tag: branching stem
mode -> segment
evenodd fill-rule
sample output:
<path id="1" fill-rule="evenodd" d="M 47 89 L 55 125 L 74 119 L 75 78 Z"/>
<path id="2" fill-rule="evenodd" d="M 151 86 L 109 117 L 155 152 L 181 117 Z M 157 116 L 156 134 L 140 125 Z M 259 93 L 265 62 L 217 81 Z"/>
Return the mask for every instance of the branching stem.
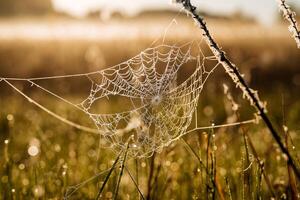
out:
<path id="1" fill-rule="evenodd" d="M 283 153 L 287 156 L 288 162 L 292 167 L 300 181 L 300 172 L 295 163 L 290 153 L 283 143 L 279 134 L 275 129 L 271 121 L 268 116 L 265 108 L 265 104 L 260 101 L 259 97 L 257 92 L 250 88 L 244 79 L 242 74 L 240 73 L 238 69 L 226 56 L 224 50 L 223 52 L 211 35 L 208 29 L 205 20 L 196 12 L 196 7 L 191 4 L 190 0 L 177 0 L 177 2 L 182 4 L 185 9 L 194 19 L 196 23 L 202 31 L 203 36 L 207 43 L 209 47 L 215 56 L 222 65 L 226 72 L 237 86 L 239 88 L 242 90 L 244 96 L 249 100 L 250 104 L 256 108 L 259 114 L 271 133 Z"/>

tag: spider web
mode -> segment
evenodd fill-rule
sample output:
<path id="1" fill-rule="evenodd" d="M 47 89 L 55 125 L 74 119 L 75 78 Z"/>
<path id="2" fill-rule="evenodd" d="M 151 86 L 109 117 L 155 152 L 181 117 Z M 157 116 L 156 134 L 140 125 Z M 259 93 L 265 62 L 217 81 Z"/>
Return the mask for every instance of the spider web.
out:
<path id="1" fill-rule="evenodd" d="M 89 96 L 79 105 L 90 117 L 93 120 L 101 134 L 111 143 L 111 148 L 119 150 L 124 150 L 126 144 L 130 139 L 130 146 L 129 151 L 132 156 L 142 157 L 153 153 L 170 144 L 171 142 L 184 134 L 191 123 L 193 115 L 197 105 L 199 97 L 205 82 L 217 64 L 209 71 L 206 70 L 204 64 L 205 60 L 210 58 L 198 55 L 192 55 L 191 50 L 192 45 L 188 46 L 187 50 L 183 50 L 182 47 L 165 45 L 160 45 L 153 48 L 149 48 L 143 51 L 139 54 L 126 62 L 105 70 L 93 74 L 93 78 L 89 76 L 92 86 Z M 91 111 L 94 103 L 100 99 L 115 95 L 122 96 L 129 98 L 132 104 L 133 109 L 129 111 L 110 114 L 98 114 Z M 195 70 L 192 75 L 183 82 L 179 84 L 177 80 L 179 71 L 181 67 L 192 62 L 195 66 Z"/>
<path id="2" fill-rule="evenodd" d="M 153 46 L 160 41 L 154 41 L 151 46 L 130 59 L 114 66 L 101 70 L 93 72 L 79 74 L 33 78 L 0 78 L 0 80 L 5 82 L 29 101 L 56 118 L 65 123 L 81 130 L 98 134 L 105 139 L 106 147 L 116 152 L 124 151 L 129 143 L 128 156 L 141 158 L 150 156 L 155 152 L 159 152 L 174 141 L 186 134 L 196 130 L 209 127 L 198 127 L 197 120 L 197 107 L 200 95 L 206 82 L 210 76 L 219 65 L 218 60 L 202 41 L 202 38 L 182 45 L 174 44 L 166 44 L 165 39 L 169 28 L 178 22 L 174 18 L 166 29 L 160 45 Z M 50 110 L 30 97 L 14 85 L 11 81 L 24 81 L 59 100 L 68 104 L 81 111 L 90 118 L 97 128 L 96 129 L 78 124 Z M 76 103 L 43 86 L 40 81 L 61 80 L 59 79 L 80 78 L 87 80 L 90 86 L 87 96 Z M 120 107 L 120 105 L 113 105 L 116 98 L 124 102 L 125 111 L 116 111 L 104 112 L 106 106 L 105 101 L 111 107 Z M 249 123 L 253 123 L 253 119 L 239 123 L 235 123 L 231 125 Z M 193 71 L 183 79 L 183 77 L 186 71 Z M 190 126 L 195 123 L 195 127 Z"/>
<path id="3" fill-rule="evenodd" d="M 50 114 L 62 121 L 85 131 L 97 133 L 104 137 L 109 145 L 107 147 L 117 152 L 123 151 L 129 141 L 129 155 L 133 157 L 145 157 L 150 156 L 155 152 L 161 151 L 162 148 L 168 145 L 186 133 L 192 121 L 198 102 L 199 97 L 206 81 L 218 65 L 218 62 L 214 56 L 205 56 L 201 48 L 202 41 L 193 41 L 180 46 L 163 44 L 148 48 L 142 51 L 137 55 L 124 62 L 106 69 L 88 73 L 63 76 L 44 77 L 23 79 L 9 78 L 0 78 L 29 100 Z M 65 102 L 84 112 L 93 121 L 97 128 L 96 130 L 88 127 L 82 126 L 60 116 L 46 108 L 31 98 L 15 86 L 9 81 L 25 81 L 60 100 Z M 90 90 L 88 96 L 79 103 L 74 103 L 51 91 L 42 86 L 38 81 L 53 79 L 71 78 L 72 77 L 82 77 L 88 79 L 90 83 Z M 99 105 L 104 100 L 108 101 L 116 97 L 126 98 L 131 104 L 129 109 L 123 112 L 103 113 L 99 110 Z M 188 67 L 195 70 L 184 80 L 180 80 L 180 71 L 184 67 Z"/>

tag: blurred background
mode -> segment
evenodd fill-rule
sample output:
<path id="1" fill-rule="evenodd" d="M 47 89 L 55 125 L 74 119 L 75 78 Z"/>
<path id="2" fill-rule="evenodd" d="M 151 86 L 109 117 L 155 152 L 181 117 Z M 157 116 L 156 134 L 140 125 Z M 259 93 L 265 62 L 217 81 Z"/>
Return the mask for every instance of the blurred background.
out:
<path id="1" fill-rule="evenodd" d="M 145 0 L 137 0 L 133 2 L 129 0 L 120 0 L 111 2 L 102 0 L 79 0 L 75 2 L 70 0 L 28 0 L 24 1 L 14 0 L 1 0 L 0 15 L 0 77 L 33 77 L 72 74 L 88 72 L 102 69 L 117 64 L 130 58 L 149 46 L 160 44 L 163 36 L 172 44 L 181 41 L 189 41 L 199 38 L 200 33 L 192 21 L 180 10 L 180 6 L 172 4 L 169 0 L 162 1 L 158 0 L 149 1 Z M 240 0 L 201 0 L 192 2 L 199 7 L 199 11 L 206 19 L 213 35 L 232 60 L 242 71 L 246 76 L 247 81 L 255 88 L 261 90 L 263 94 L 276 94 L 281 102 L 281 96 L 285 96 L 285 103 L 289 105 L 289 100 L 297 102 L 295 97 L 298 93 L 300 85 L 300 76 L 299 69 L 300 57 L 293 40 L 274 0 L 257 0 L 249 2 Z M 297 13 L 300 9 L 300 3 L 295 0 L 287 1 Z M 221 73 L 217 80 L 216 88 L 222 88 L 222 82 L 224 78 Z M 3 96 L 7 90 L 2 82 L 1 87 Z M 76 82 L 74 88 L 80 88 Z"/>
<path id="2" fill-rule="evenodd" d="M 45 0 L 0 0 L 0 77 L 18 77 L 23 78 L 85 73 L 106 68 L 127 60 L 150 46 L 161 44 L 164 36 L 168 44 L 191 41 L 199 38 L 201 32 L 196 28 L 194 23 L 184 12 L 180 12 L 180 7 L 167 0 Z M 276 0 L 197 0 L 193 1 L 207 21 L 212 34 L 229 57 L 240 69 L 251 86 L 259 91 L 262 99 L 268 102 L 269 114 L 279 129 L 284 123 L 294 130 L 292 137 L 300 132 L 300 65 L 300 53 L 288 30 L 288 26 L 278 11 Z M 80 132 L 63 124 L 39 110 L 16 93 L 2 81 L 0 85 L 0 126 L 1 156 L 9 155 L 10 162 L 3 161 L 5 167 L 0 170 L 3 197 L 9 197 L 11 189 L 19 188 L 20 194 L 41 198 L 45 193 L 63 195 L 66 186 L 82 181 L 94 174 L 95 169 L 86 166 L 96 166 L 97 170 L 106 168 L 113 157 L 109 156 L 96 163 L 97 139 L 84 134 L 74 134 Z M 199 113 L 200 125 L 207 125 L 213 121 L 219 124 L 228 122 L 228 102 L 220 97 L 216 99 L 223 91 L 223 83 L 228 84 L 235 99 L 242 106 L 241 119 L 247 119 L 253 116 L 253 109 L 248 107 L 248 102 L 243 101 L 240 93 L 225 75 L 223 69 L 219 68 L 206 85 L 200 98 Z M 90 120 L 73 111 L 60 101 L 56 101 L 44 95 L 41 91 L 17 81 L 13 84 L 55 112 L 78 123 L 94 127 Z M 42 85 L 69 99 L 76 99 L 89 93 L 89 86 L 79 80 L 60 80 L 60 82 L 43 82 Z M 240 159 L 239 149 L 229 153 L 219 162 L 230 169 L 233 165 L 224 163 L 230 159 L 235 160 Z M 273 150 L 271 138 L 257 139 L 266 155 Z M 300 2 L 296 0 L 287 1 L 300 16 Z M 59 179 L 61 172 L 66 171 L 65 163 L 70 172 L 68 181 Z M 80 197 L 93 196 L 98 189 L 86 189 Z M 113 102 L 112 107 L 123 107 L 122 102 Z M 230 142 L 236 140 L 232 137 L 218 140 Z M 183 195 L 182 198 L 190 197 L 187 189 Z M 9 140 L 11 150 L 7 151 L 7 140 Z M 266 140 L 271 148 L 265 151 Z M 42 178 L 34 181 L 36 173 Z M 33 153 L 29 149 L 33 146 L 37 147 Z M 182 75 L 189 73 L 188 66 Z M 274 176 L 281 177 L 279 170 Z M 183 162 L 176 165 L 178 170 Z M 237 178 L 236 187 L 238 188 L 239 182 Z M 263 129 L 256 132 L 267 132 Z M 43 171 L 52 172 L 46 175 Z M 286 179 L 286 174 L 281 176 Z M 172 195 L 172 189 L 168 194 Z M 93 191 L 93 195 L 88 192 Z"/>

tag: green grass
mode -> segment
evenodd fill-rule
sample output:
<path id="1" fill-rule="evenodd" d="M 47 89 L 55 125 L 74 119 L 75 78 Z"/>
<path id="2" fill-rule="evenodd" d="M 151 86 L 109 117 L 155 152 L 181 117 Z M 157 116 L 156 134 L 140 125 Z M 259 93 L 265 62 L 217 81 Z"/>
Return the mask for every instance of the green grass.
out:
<path id="1" fill-rule="evenodd" d="M 183 138 L 185 142 L 179 140 L 151 158 L 137 159 L 128 158 L 124 161 L 125 169 L 121 179 L 119 170 L 120 162 L 112 171 L 103 190 L 101 199 L 109 199 L 115 197 L 115 191 L 118 191 L 118 198 L 125 199 L 138 199 L 140 195 L 139 190 L 146 197 L 150 199 L 204 199 L 209 198 L 224 199 L 242 199 L 269 198 L 274 190 L 278 196 L 286 195 L 291 199 L 292 192 L 289 179 L 287 164 L 283 156 L 263 125 L 244 125 L 240 127 L 217 129 L 191 133 Z M 0 193 L 2 199 L 60 199 L 69 194 L 70 199 L 95 199 L 103 182 L 117 155 L 109 149 L 99 147 L 99 137 L 94 135 L 76 130 L 58 121 L 35 107 L 18 96 L 1 98 L 0 130 L 1 134 L 1 165 L 0 172 L 1 182 Z M 45 101 L 52 108 L 57 112 L 66 116 L 80 116 L 62 105 Z M 290 135 L 293 140 L 294 149 L 289 139 L 291 153 L 296 156 L 300 142 L 299 131 L 290 130 Z M 30 156 L 27 151 L 30 144 L 35 141 L 39 142 L 40 153 L 36 156 Z M 223 110 L 229 102 L 225 99 L 215 106 L 206 94 L 201 99 L 211 103 L 215 110 Z M 203 110 L 204 105 L 200 105 L 199 114 L 200 119 L 205 117 Z M 87 119 L 79 117 L 76 122 L 88 124 Z M 296 103 L 290 112 L 299 112 L 300 108 Z M 262 174 L 266 174 L 271 184 L 271 190 Z M 215 118 L 216 123 L 225 123 L 224 118 Z M 115 188 L 119 179 L 120 183 L 119 190 Z M 203 126 L 210 122 L 200 120 Z M 4 140 L 9 140 L 9 144 L 4 144 Z M 254 144 L 249 146 L 249 139 Z M 291 123 L 292 118 L 286 118 Z M 287 117 L 293 114 L 287 113 Z"/>

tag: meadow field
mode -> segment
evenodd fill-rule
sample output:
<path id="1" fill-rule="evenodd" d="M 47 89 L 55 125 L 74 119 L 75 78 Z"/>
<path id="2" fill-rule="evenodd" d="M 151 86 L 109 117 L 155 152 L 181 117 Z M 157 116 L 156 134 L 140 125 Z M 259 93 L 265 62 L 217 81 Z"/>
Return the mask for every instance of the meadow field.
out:
<path id="1" fill-rule="evenodd" d="M 104 148 L 106 141 L 98 135 L 89 133 L 73 128 L 51 116 L 20 95 L 3 81 L 0 82 L 0 199 L 153 199 L 300 199 L 300 186 L 286 160 L 262 121 L 255 123 L 229 127 L 210 128 L 189 133 L 150 157 L 140 158 L 129 157 L 125 162 L 114 164 L 119 154 L 109 148 Z M 43 19 L 0 19 L 0 77 L 17 77 L 22 78 L 52 76 L 92 72 L 112 66 L 127 60 L 149 47 L 164 43 L 173 45 L 201 39 L 200 33 L 191 21 L 185 18 L 167 30 L 171 17 L 122 20 L 101 23 L 93 20 L 47 19 L 46 26 Z M 300 130 L 300 53 L 289 34 L 285 24 L 265 26 L 250 22 L 210 19 L 208 23 L 212 33 L 228 56 L 239 68 L 252 88 L 257 89 L 262 99 L 267 102 L 268 113 L 299 166 Z M 197 124 L 201 126 L 219 125 L 254 119 L 255 110 L 249 104 L 224 72 L 223 68 L 218 67 L 205 84 L 199 99 L 197 110 Z M 75 110 L 65 103 L 50 96 L 22 81 L 10 81 L 19 89 L 50 110 L 81 125 L 96 128 L 92 120 L 86 115 Z M 40 83 L 45 87 L 74 102 L 88 94 L 89 86 L 86 81 L 77 78 L 73 80 L 63 79 L 57 82 L 51 80 Z M 124 100 L 112 99 L 105 105 L 104 112 L 115 112 L 124 109 Z M 192 73 L 188 65 L 179 74 L 179 79 L 185 79 Z M 107 184 L 99 196 L 99 192 L 103 183 Z M 229 89 L 224 95 L 224 83 Z M 238 105 L 238 109 L 232 109 L 234 102 Z M 195 124 L 195 119 L 191 123 L 192 128 Z M 115 169 L 109 174 L 112 165 Z"/>

